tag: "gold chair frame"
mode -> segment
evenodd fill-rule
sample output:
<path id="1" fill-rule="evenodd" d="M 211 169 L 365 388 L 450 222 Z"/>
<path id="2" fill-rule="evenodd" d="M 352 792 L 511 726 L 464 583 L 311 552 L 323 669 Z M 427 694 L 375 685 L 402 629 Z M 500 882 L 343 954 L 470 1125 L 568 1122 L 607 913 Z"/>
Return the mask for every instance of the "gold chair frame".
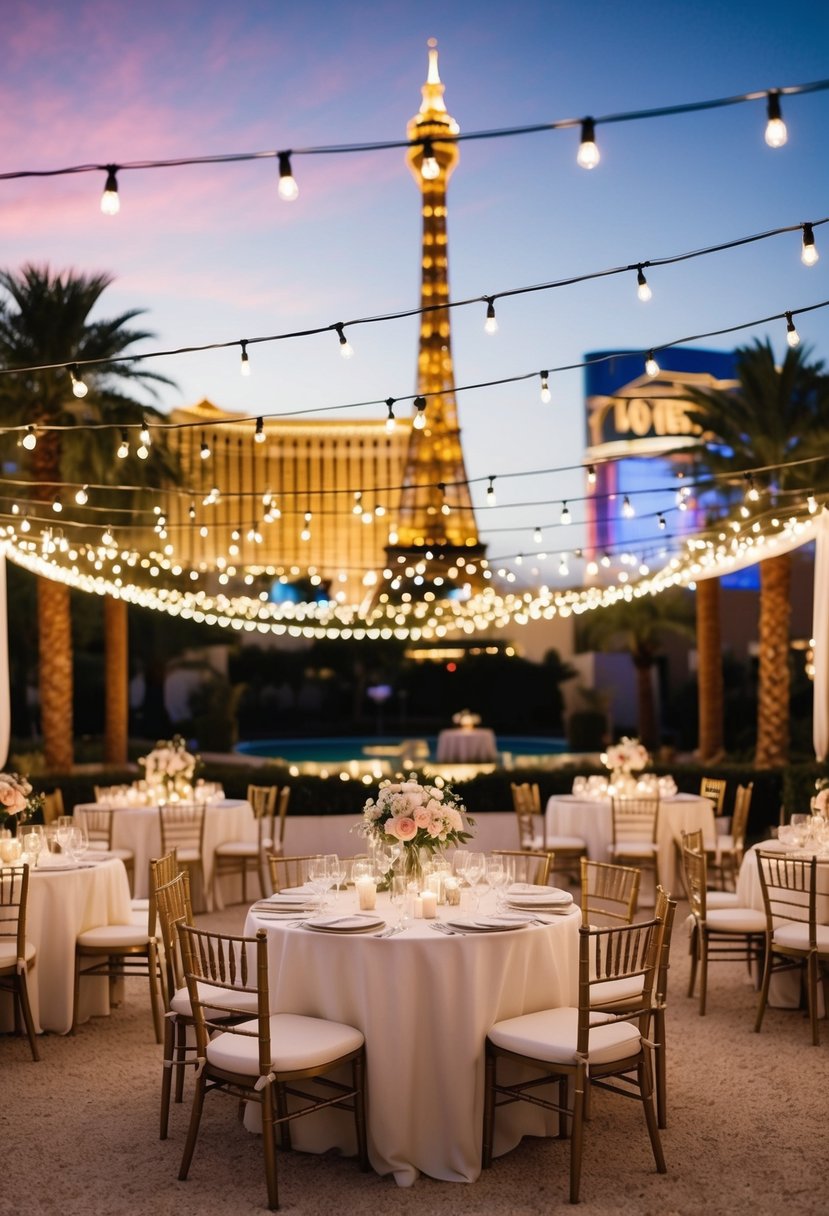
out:
<path id="1" fill-rule="evenodd" d="M 268 854 L 267 859 L 271 881 L 274 893 L 286 888 L 301 886 L 308 880 L 308 863 L 312 860 L 324 855 L 318 853 L 309 855 L 287 856 Z"/>
<path id="2" fill-rule="evenodd" d="M 724 803 L 727 787 L 727 780 L 703 775 L 700 785 L 700 796 L 709 799 L 712 803 L 715 817 L 722 816 Z"/>
<path id="3" fill-rule="evenodd" d="M 611 801 L 612 831 L 611 855 L 615 858 L 617 864 L 630 864 L 654 873 L 654 891 L 660 884 L 658 844 L 657 846 L 660 809 L 660 797 L 624 798 L 613 797 Z"/>
<path id="4" fill-rule="evenodd" d="M 587 854 L 586 843 L 573 844 L 570 838 L 548 836 L 546 818 L 543 811 L 538 783 L 511 783 L 511 793 L 518 826 L 519 847 L 521 851 L 541 852 L 550 851 L 555 854 L 555 870 L 578 882 L 581 858 Z M 535 826 L 536 817 L 540 818 L 541 832 L 536 835 Z"/>
<path id="5" fill-rule="evenodd" d="M 28 993 L 28 972 L 35 962 L 35 949 L 27 950 L 26 931 L 26 919 L 29 884 L 29 867 L 27 863 L 21 867 L 0 866 L 0 945 L 9 940 L 15 955 L 9 962 L 0 965 L 0 991 L 10 992 L 14 1002 L 14 1030 L 19 1035 L 25 1026 L 33 1061 L 38 1062 L 40 1057 Z"/>
<path id="6" fill-rule="evenodd" d="M 581 902 L 582 918 L 584 925 L 606 923 L 594 920 L 597 916 L 606 918 L 612 922 L 627 924 L 632 923 L 637 910 L 641 871 L 638 867 L 620 865 L 581 858 Z"/>
<path id="7" fill-rule="evenodd" d="M 277 813 L 277 799 L 279 799 L 279 811 L 280 833 L 284 836 L 284 818 L 290 793 L 290 787 L 248 785 L 247 799 L 251 806 L 257 827 L 257 841 L 222 842 L 214 851 L 214 883 L 218 883 L 223 877 L 235 874 L 241 876 L 241 903 L 247 903 L 247 876 L 251 867 L 258 877 L 261 898 L 267 895 L 267 873 L 266 856 L 269 850 L 281 852 L 281 837 L 275 836 L 275 817 Z"/>
<path id="8" fill-rule="evenodd" d="M 554 868 L 555 855 L 549 851 L 521 850 L 491 850 L 489 856 L 514 859 L 515 881 L 541 886 L 548 885 L 550 875 Z"/>
<path id="9" fill-rule="evenodd" d="M 158 809 L 160 826 L 161 848 L 162 856 L 175 851 L 179 867 L 186 866 L 191 875 L 191 892 L 196 889 L 200 891 L 204 901 L 209 897 L 206 888 L 204 865 L 204 838 L 206 807 L 205 803 L 191 803 L 182 802 L 160 805 Z M 194 879 L 198 873 L 199 885 L 197 889 Z"/>
<path id="10" fill-rule="evenodd" d="M 103 846 L 102 851 L 110 852 L 122 861 L 126 869 L 131 894 L 134 890 L 134 855 L 131 850 L 113 846 L 114 822 L 113 816 L 115 812 L 112 807 L 75 807 L 73 817 L 79 825 L 83 825 L 86 829 L 91 851 L 94 855 L 97 846 Z"/>

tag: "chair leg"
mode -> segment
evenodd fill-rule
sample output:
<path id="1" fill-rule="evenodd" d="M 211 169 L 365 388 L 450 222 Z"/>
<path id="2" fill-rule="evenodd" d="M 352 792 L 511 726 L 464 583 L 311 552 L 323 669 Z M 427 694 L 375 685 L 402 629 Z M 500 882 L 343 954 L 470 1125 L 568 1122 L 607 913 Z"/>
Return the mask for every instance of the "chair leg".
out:
<path id="1" fill-rule="evenodd" d="M 70 1030 L 70 1034 L 76 1034 L 79 1004 L 80 976 L 80 957 L 76 948 L 75 958 L 74 987 L 72 1024 Z"/>
<path id="2" fill-rule="evenodd" d="M 290 1122 L 287 1120 L 288 1110 L 284 1086 L 278 1083 L 274 1083 L 276 1111 L 281 1121 L 280 1126 L 280 1141 L 282 1149 L 289 1152 L 292 1148 Z"/>
<path id="3" fill-rule="evenodd" d="M 352 1073 L 352 1083 L 356 1093 L 354 1100 L 355 1123 L 358 1149 L 358 1158 L 361 1171 L 366 1172 L 370 1169 L 367 1148 L 367 1135 L 365 1111 L 365 1054 L 364 1050 L 353 1060 Z"/>
<path id="4" fill-rule="evenodd" d="M 648 1059 L 644 1057 L 638 1067 L 638 1078 L 647 1127 L 656 1164 L 658 1173 L 666 1173 L 667 1169 L 657 1123 L 657 1117 L 654 1105 L 654 1099 L 650 1065 Z"/>
<path id="5" fill-rule="evenodd" d="M 768 999 L 773 958 L 773 953 L 770 942 L 766 942 L 766 949 L 762 985 L 759 998 L 757 1014 L 755 1022 L 754 1031 L 759 1032 L 762 1024 Z"/>
<path id="6" fill-rule="evenodd" d="M 655 1061 L 655 1076 L 657 1119 L 659 1129 L 667 1128 L 666 1056 L 665 1027 L 665 1009 L 658 1009 L 654 1019 L 654 1031 L 657 1045 L 654 1053 Z"/>
<path id="7" fill-rule="evenodd" d="M 173 1017 L 165 1018 L 160 1120 L 160 1140 L 166 1140 L 168 1133 L 169 1111 L 171 1098 L 172 1082 L 172 1073 L 175 1066 L 174 1054 L 176 1030 Z"/>
<path id="8" fill-rule="evenodd" d="M 183 1181 L 187 1179 L 199 1130 L 201 1116 L 203 1108 L 206 1085 L 206 1079 L 203 1074 L 198 1077 L 194 1090 L 193 1103 L 188 1131 L 178 1177 Z"/>
<path id="9" fill-rule="evenodd" d="M 699 957 L 699 929 L 695 922 L 691 932 L 690 943 L 690 974 L 687 995 L 690 999 L 694 994 Z"/>
<path id="10" fill-rule="evenodd" d="M 149 984 L 151 1005 L 156 1042 L 160 1044 L 163 1040 L 163 1017 L 159 990 L 157 949 L 154 941 L 150 941 L 148 948 L 148 966 Z"/>
<path id="11" fill-rule="evenodd" d="M 812 1045 L 819 1046 L 819 1030 L 817 1012 L 817 1005 L 818 963 L 816 954 L 810 954 L 807 960 L 806 969 L 807 994 L 812 1040 Z"/>
<path id="12" fill-rule="evenodd" d="M 574 1204 L 579 1202 L 580 1180 L 582 1160 L 584 1121 L 585 1090 L 589 1082 L 583 1064 L 579 1069 L 574 1079 L 574 1099 L 572 1113 L 572 1124 L 570 1166 L 570 1202 Z"/>
<path id="13" fill-rule="evenodd" d="M 175 1070 L 176 1074 L 175 1101 L 178 1105 L 183 1102 L 184 1079 L 187 1048 L 187 1026 L 179 1021 L 176 1028 Z"/>
<path id="14" fill-rule="evenodd" d="M 494 1088 L 496 1077 L 496 1063 L 495 1058 L 487 1043 L 485 1065 L 485 1087 L 482 1144 L 482 1168 L 490 1168 L 492 1163 L 492 1157 L 495 1097 Z"/>
<path id="15" fill-rule="evenodd" d="M 27 976 L 24 970 L 17 978 L 17 990 L 16 994 L 18 999 L 15 1004 L 19 1003 L 23 1023 L 24 1023 L 32 1055 L 33 1061 L 38 1062 L 40 1058 L 28 994 Z"/>
<path id="16" fill-rule="evenodd" d="M 700 1006 L 699 1010 L 700 1016 L 704 1016 L 706 1011 L 707 991 L 708 961 L 708 942 L 705 930 L 701 928 L 699 940 L 700 966 Z"/>
<path id="17" fill-rule="evenodd" d="M 278 1210 L 277 1162 L 274 1115 L 274 1095 L 275 1085 L 265 1086 L 262 1105 L 262 1129 L 268 1204 L 270 1210 Z"/>

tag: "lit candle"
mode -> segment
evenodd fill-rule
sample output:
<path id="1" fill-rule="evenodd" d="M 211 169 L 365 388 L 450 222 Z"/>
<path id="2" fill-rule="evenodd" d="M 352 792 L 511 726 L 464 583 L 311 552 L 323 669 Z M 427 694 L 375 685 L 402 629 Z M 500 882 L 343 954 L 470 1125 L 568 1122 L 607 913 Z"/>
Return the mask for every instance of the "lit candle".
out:
<path id="1" fill-rule="evenodd" d="M 437 913 L 437 893 L 433 890 L 425 890 L 420 894 L 421 910 L 421 914 L 423 918 L 432 919 L 436 917 Z"/>
<path id="2" fill-rule="evenodd" d="M 445 878 L 445 892 L 447 905 L 460 905 L 460 888 L 458 879 L 450 875 Z"/>
<path id="3" fill-rule="evenodd" d="M 435 893 L 438 904 L 445 903 L 445 873 L 437 870 L 427 877 L 426 884 L 428 890 Z"/>
<path id="4" fill-rule="evenodd" d="M 422 895 L 418 894 L 413 897 L 413 909 L 412 914 L 414 919 L 422 919 L 424 915 L 424 908 Z"/>
<path id="5" fill-rule="evenodd" d="M 360 910 L 369 911 L 375 909 L 376 899 L 376 882 L 371 876 L 365 875 L 357 879 L 355 886 L 358 896 Z"/>

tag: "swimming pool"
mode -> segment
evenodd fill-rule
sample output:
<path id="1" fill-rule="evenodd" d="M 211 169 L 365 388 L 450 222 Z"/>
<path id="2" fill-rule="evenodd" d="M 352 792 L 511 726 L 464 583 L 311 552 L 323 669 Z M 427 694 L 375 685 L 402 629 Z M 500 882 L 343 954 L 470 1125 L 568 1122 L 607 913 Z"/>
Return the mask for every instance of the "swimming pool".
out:
<path id="1" fill-rule="evenodd" d="M 429 746 L 427 756 L 420 749 L 418 759 L 435 760 L 437 745 L 436 735 L 404 739 L 399 736 L 356 736 L 318 738 L 254 740 L 237 744 L 234 750 L 238 753 L 254 757 L 280 759 L 290 764 L 308 763 L 337 764 L 399 756 L 402 744 L 424 743 Z M 499 752 L 519 756 L 545 756 L 564 753 L 569 749 L 564 738 L 498 735 L 497 740 Z"/>

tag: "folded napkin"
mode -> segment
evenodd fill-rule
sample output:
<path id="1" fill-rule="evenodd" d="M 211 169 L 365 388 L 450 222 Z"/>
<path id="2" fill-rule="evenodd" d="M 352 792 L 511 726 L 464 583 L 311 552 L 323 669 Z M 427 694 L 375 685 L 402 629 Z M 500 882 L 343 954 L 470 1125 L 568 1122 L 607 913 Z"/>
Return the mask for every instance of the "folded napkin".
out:
<path id="1" fill-rule="evenodd" d="M 385 921 L 374 913 L 367 912 L 363 913 L 345 914 L 315 917 L 305 921 L 305 927 L 314 930 L 348 933 L 361 932 L 379 928 L 384 925 Z"/>
<path id="2" fill-rule="evenodd" d="M 539 906 L 568 905 L 574 901 L 571 893 L 554 887 L 538 886 L 533 884 L 515 883 L 508 888 L 507 895 L 508 902 L 514 905 Z"/>

